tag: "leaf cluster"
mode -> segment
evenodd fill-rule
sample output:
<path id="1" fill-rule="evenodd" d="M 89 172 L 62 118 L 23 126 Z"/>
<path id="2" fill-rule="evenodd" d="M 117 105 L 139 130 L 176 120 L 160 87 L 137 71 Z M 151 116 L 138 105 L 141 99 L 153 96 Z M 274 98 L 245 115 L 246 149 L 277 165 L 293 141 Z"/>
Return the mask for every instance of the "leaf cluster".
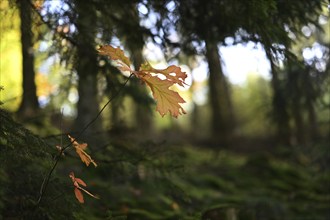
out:
<path id="1" fill-rule="evenodd" d="M 141 65 L 138 71 L 134 71 L 130 66 L 131 66 L 130 60 L 125 56 L 124 51 L 119 48 L 115 48 L 109 45 L 99 47 L 99 54 L 110 57 L 108 58 L 117 62 L 117 67 L 120 71 L 124 72 L 128 72 L 134 75 L 149 86 L 152 91 L 154 97 L 157 102 L 156 110 L 163 116 L 168 112 L 174 117 L 179 117 L 177 116 L 186 113 L 180 104 L 185 102 L 181 96 L 176 92 L 168 88 L 176 84 L 180 86 L 184 86 L 184 82 L 187 76 L 186 73 L 181 71 L 181 68 L 173 65 L 168 67 L 165 69 L 156 69 L 152 67 L 149 63 L 145 63 Z M 157 74 L 161 76 L 166 79 L 161 79 Z"/>

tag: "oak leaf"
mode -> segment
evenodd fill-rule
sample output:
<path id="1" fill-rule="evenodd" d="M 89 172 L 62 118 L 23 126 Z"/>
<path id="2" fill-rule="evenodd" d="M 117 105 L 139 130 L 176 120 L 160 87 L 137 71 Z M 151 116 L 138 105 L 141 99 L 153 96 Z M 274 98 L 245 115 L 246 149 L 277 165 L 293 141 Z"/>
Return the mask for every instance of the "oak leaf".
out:
<path id="1" fill-rule="evenodd" d="M 122 71 L 128 71 L 132 72 L 132 70 L 130 67 L 131 64 L 129 58 L 125 55 L 123 49 L 122 51 L 119 47 L 117 48 L 113 47 L 109 45 L 102 45 L 98 50 L 99 54 L 102 55 L 108 56 L 108 58 L 112 60 L 117 62 L 119 65 L 118 69 L 119 69 Z"/>
<path id="2" fill-rule="evenodd" d="M 185 103 L 185 101 L 178 93 L 168 88 L 174 84 L 172 81 L 167 80 L 163 80 L 157 77 L 158 76 L 153 76 L 149 74 L 144 75 L 140 78 L 151 88 L 153 95 L 153 96 L 157 102 L 156 110 L 160 113 L 161 116 L 164 116 L 169 111 L 171 115 L 176 118 L 180 115 L 186 113 L 179 103 Z"/>
<path id="3" fill-rule="evenodd" d="M 84 203 L 84 198 L 82 193 L 79 189 L 75 187 L 74 191 L 75 195 L 75 196 L 80 203 Z"/>
<path id="4" fill-rule="evenodd" d="M 157 102 L 156 110 L 163 116 L 168 112 L 174 117 L 176 118 L 180 115 L 186 113 L 180 104 L 181 103 L 185 103 L 185 100 L 176 92 L 170 89 L 171 85 L 177 84 L 180 86 L 186 85 L 184 81 L 187 77 L 186 73 L 182 71 L 180 67 L 172 65 L 164 69 L 155 69 L 147 62 L 141 65 L 139 70 L 135 71 L 130 68 L 131 62 L 130 64 L 129 58 L 125 56 L 124 51 L 119 48 L 115 48 L 109 45 L 105 45 L 98 48 L 99 54 L 104 55 L 113 60 L 117 62 L 118 66 L 117 68 L 122 71 L 128 71 L 143 81 L 151 88 L 154 98 Z M 159 77 L 161 74 L 162 78 Z"/>
<path id="5" fill-rule="evenodd" d="M 72 181 L 74 186 L 74 190 L 75 196 L 80 203 L 84 203 L 84 197 L 81 191 L 82 191 L 94 198 L 99 199 L 98 197 L 89 192 L 85 189 L 80 186 L 81 185 L 85 187 L 88 185 L 82 180 L 83 179 L 78 178 L 77 179 L 72 171 L 69 175 Z"/>
<path id="6" fill-rule="evenodd" d="M 76 151 L 76 152 L 80 158 L 81 158 L 82 162 L 86 164 L 86 166 L 89 166 L 91 162 L 96 168 L 97 166 L 97 165 L 93 159 L 92 159 L 90 155 L 85 152 L 85 150 L 87 147 L 88 146 L 87 143 L 84 143 L 80 144 L 73 138 L 69 135 L 68 135 Z"/>
<path id="7" fill-rule="evenodd" d="M 173 65 L 170 66 L 165 69 L 156 69 L 151 66 L 147 61 L 146 63 L 142 64 L 140 68 L 140 71 L 145 72 L 149 72 L 157 74 L 161 74 L 166 77 L 166 80 L 176 83 L 181 86 L 185 86 L 185 82 L 184 82 L 187 77 L 187 74 L 184 72 L 182 72 L 180 67 Z"/>

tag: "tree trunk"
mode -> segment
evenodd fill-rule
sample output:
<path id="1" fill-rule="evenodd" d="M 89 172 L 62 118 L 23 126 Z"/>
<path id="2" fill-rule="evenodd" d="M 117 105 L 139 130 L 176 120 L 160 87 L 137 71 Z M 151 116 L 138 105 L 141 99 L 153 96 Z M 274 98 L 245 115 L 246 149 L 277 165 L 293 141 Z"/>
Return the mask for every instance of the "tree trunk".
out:
<path id="1" fill-rule="evenodd" d="M 135 119 L 136 127 L 139 131 L 143 131 L 143 133 L 147 133 L 151 131 L 153 127 L 152 118 L 153 120 L 153 112 L 148 102 L 142 102 L 142 103 L 137 100 L 135 103 Z M 147 97 L 142 99 L 147 100 L 148 95 L 148 91 L 145 85 L 146 84 L 140 84 L 142 83 L 138 80 L 133 80 L 134 88 L 141 97 Z M 136 70 L 138 70 L 141 64 L 143 63 L 142 48 L 141 49 L 137 49 L 133 51 L 132 52 L 132 57 L 134 64 Z"/>
<path id="2" fill-rule="evenodd" d="M 273 93 L 273 98 L 272 102 L 273 106 L 273 119 L 276 124 L 277 132 L 276 136 L 279 141 L 284 144 L 290 144 L 290 136 L 289 115 L 287 111 L 287 103 L 283 93 L 283 88 L 282 90 L 281 85 L 277 70 L 275 65 L 270 51 L 266 49 L 266 53 L 271 65 L 271 70 L 272 78 L 271 82 Z"/>
<path id="3" fill-rule="evenodd" d="M 299 64 L 292 61 L 289 61 L 286 65 L 287 71 L 285 72 L 287 75 L 288 79 L 286 88 L 287 98 L 291 103 L 290 107 L 294 123 L 294 129 L 295 127 L 294 134 L 295 139 L 294 141 L 298 143 L 300 145 L 305 145 L 306 143 L 306 136 L 304 122 L 303 112 L 302 99 L 304 96 L 304 87 L 302 87 L 303 74 L 304 74 L 303 70 L 300 68 Z"/>
<path id="4" fill-rule="evenodd" d="M 121 110 L 124 99 L 124 95 L 119 95 L 114 99 L 110 105 L 111 115 L 110 119 L 111 121 L 111 130 L 114 131 L 119 132 L 128 126 L 127 125 L 127 124 L 123 118 L 121 113 L 120 110 Z M 120 89 L 120 86 L 117 86 L 120 84 L 115 73 L 118 70 L 114 68 L 113 70 L 106 74 L 107 88 L 109 94 L 109 98 L 112 99 L 117 93 Z"/>
<path id="5" fill-rule="evenodd" d="M 35 80 L 34 62 L 33 45 L 32 20 L 32 10 L 28 0 L 21 0 L 18 1 L 20 16 L 21 23 L 20 27 L 21 33 L 22 55 L 22 70 L 23 78 L 22 82 L 23 94 L 22 100 L 17 113 L 19 117 L 23 118 L 28 118 L 32 117 L 36 115 L 39 109 L 39 105 L 37 95 L 37 90 Z"/>
<path id="6" fill-rule="evenodd" d="M 75 68 L 79 77 L 78 86 L 78 91 L 79 99 L 77 105 L 77 116 L 74 125 L 74 130 L 78 132 L 80 131 L 95 118 L 99 111 L 99 103 L 97 97 L 97 72 L 98 74 L 97 55 L 95 49 L 95 26 L 96 16 L 94 8 L 90 4 L 86 4 L 85 2 L 76 0 L 75 2 L 78 16 L 76 25 L 77 25 L 78 34 L 76 38 L 77 44 L 78 45 L 77 50 Z M 96 135 L 102 128 L 100 119 L 98 119 L 86 130 L 83 136 L 85 137 L 86 141 L 96 141 L 97 139 Z"/>
<path id="7" fill-rule="evenodd" d="M 209 93 L 211 108 L 212 126 L 211 130 L 212 132 L 212 136 L 218 140 L 221 144 L 226 145 L 230 142 L 234 125 L 234 119 L 228 84 L 223 74 L 221 65 L 220 60 L 217 43 L 206 41 L 206 57 L 208 62 L 209 70 Z"/>
<path id="8" fill-rule="evenodd" d="M 191 84 L 190 89 L 189 89 L 192 96 L 192 100 L 193 108 L 192 112 L 190 114 L 190 125 L 191 129 L 190 131 L 194 137 L 200 135 L 200 131 L 194 129 L 199 127 L 199 120 L 198 120 L 200 117 L 199 107 L 197 103 L 196 103 L 194 99 L 194 95 L 196 92 L 196 82 L 193 80 Z"/>
<path id="9" fill-rule="evenodd" d="M 319 131 L 317 123 L 317 117 L 313 103 L 313 101 L 307 98 L 306 102 L 308 115 L 309 129 L 310 137 L 312 140 L 316 140 L 319 136 Z"/>
<path id="10" fill-rule="evenodd" d="M 304 89 L 306 93 L 305 104 L 307 109 L 308 123 L 309 138 L 312 140 L 316 140 L 319 136 L 319 131 L 317 123 L 317 116 L 315 110 L 315 100 L 317 99 L 317 95 L 314 87 L 312 83 L 314 79 L 311 78 L 310 72 L 310 68 L 308 68 L 303 72 L 304 74 L 304 79 L 303 77 L 304 83 Z"/>
<path id="11" fill-rule="evenodd" d="M 148 91 L 145 85 L 141 84 L 140 80 L 132 78 L 132 83 L 134 90 L 138 95 L 135 99 L 135 126 L 139 132 L 141 130 L 144 134 L 148 134 L 152 131 L 153 125 L 153 111 L 150 106 L 148 101 Z M 128 34 L 126 43 L 131 54 L 131 59 L 132 59 L 135 70 L 138 70 L 144 61 L 143 54 L 142 55 L 144 43 L 143 34 L 140 26 L 138 12 L 135 4 L 131 4 L 128 12 L 130 12 L 125 16 L 131 16 L 130 30 L 128 30 Z"/>
<path id="12" fill-rule="evenodd" d="M 300 103 L 300 101 L 298 98 L 294 100 L 292 104 L 292 108 L 293 118 L 295 126 L 295 136 L 297 140 L 298 144 L 303 145 L 306 143 L 306 136 L 304 126 L 303 118 L 301 108 L 302 110 L 302 107 Z"/>

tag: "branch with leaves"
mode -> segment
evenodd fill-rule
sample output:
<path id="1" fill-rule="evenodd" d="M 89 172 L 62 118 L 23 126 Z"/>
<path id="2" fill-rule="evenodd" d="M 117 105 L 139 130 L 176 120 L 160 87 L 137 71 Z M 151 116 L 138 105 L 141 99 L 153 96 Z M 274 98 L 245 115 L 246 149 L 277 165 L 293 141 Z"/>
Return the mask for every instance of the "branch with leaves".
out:
<path id="1" fill-rule="evenodd" d="M 176 118 L 181 115 L 186 113 L 181 104 L 186 102 L 178 93 L 170 88 L 174 85 L 182 86 L 186 85 L 184 81 L 187 77 L 187 74 L 181 70 L 181 68 L 174 65 L 169 66 L 165 69 L 155 69 L 147 62 L 140 66 L 139 70 L 133 70 L 131 67 L 131 63 L 129 59 L 120 48 L 115 48 L 109 45 L 99 47 L 98 51 L 100 55 L 104 55 L 116 63 L 118 69 L 123 72 L 129 72 L 130 74 L 123 86 L 102 108 L 95 117 L 95 118 L 88 123 L 81 131 L 75 139 L 69 135 L 70 142 L 66 147 L 57 146 L 59 152 L 51 169 L 46 177 L 45 177 L 40 190 L 40 194 L 37 203 L 39 205 L 44 195 L 52 174 L 56 167 L 65 150 L 72 146 L 74 147 L 82 162 L 88 166 L 92 163 L 96 168 L 97 166 L 96 162 L 92 159 L 90 155 L 86 153 L 87 143 L 78 144 L 77 139 L 89 128 L 91 124 L 95 122 L 109 104 L 120 92 L 125 86 L 129 80 L 133 75 L 149 86 L 152 92 L 153 96 L 157 104 L 156 109 L 162 117 L 168 113 Z M 72 171 L 69 176 L 72 180 L 75 188 L 74 192 L 77 199 L 80 203 L 84 203 L 84 199 L 81 191 L 82 191 L 94 198 L 98 198 L 80 186 L 86 186 L 86 183 L 79 178 L 75 177 Z"/>
<path id="2" fill-rule="evenodd" d="M 40 190 L 39 196 L 37 201 L 36 206 L 39 206 L 45 193 L 49 183 L 51 177 L 54 171 L 57 166 L 60 159 L 66 150 L 73 145 L 74 142 L 81 137 L 84 132 L 96 121 L 105 109 L 120 93 L 126 85 L 133 74 L 131 74 L 126 80 L 123 85 L 108 101 L 101 109 L 95 117 L 79 132 L 77 137 L 72 139 L 70 143 L 64 147 L 60 146 L 58 146 L 59 152 L 55 158 L 55 160 L 47 175 L 45 177 L 41 185 Z"/>
<path id="3" fill-rule="evenodd" d="M 83 179 L 78 178 L 77 179 L 72 171 L 69 176 L 73 182 L 74 188 L 74 192 L 77 199 L 80 203 L 84 203 L 84 199 L 83 195 L 81 191 L 82 191 L 88 195 L 96 199 L 99 199 L 99 197 L 94 195 L 85 189 L 80 186 L 81 185 L 85 187 L 88 185 L 82 180 Z"/>
<path id="4" fill-rule="evenodd" d="M 149 86 L 157 103 L 156 109 L 163 117 L 168 111 L 173 117 L 177 118 L 178 116 L 186 113 L 180 104 L 181 103 L 185 103 L 185 100 L 177 92 L 169 88 L 175 84 L 183 87 L 185 84 L 185 79 L 187 78 L 187 74 L 181 70 L 181 68 L 174 65 L 169 66 L 165 69 L 155 69 L 147 62 L 140 66 L 139 70 L 135 70 L 131 69 L 131 65 L 130 61 L 126 55 L 125 57 L 124 51 L 119 48 L 115 48 L 109 45 L 104 45 L 106 46 L 101 46 L 98 50 L 101 55 L 105 55 L 110 59 L 116 62 L 117 68 L 121 71 L 125 72 L 129 72 L 134 75 Z"/>

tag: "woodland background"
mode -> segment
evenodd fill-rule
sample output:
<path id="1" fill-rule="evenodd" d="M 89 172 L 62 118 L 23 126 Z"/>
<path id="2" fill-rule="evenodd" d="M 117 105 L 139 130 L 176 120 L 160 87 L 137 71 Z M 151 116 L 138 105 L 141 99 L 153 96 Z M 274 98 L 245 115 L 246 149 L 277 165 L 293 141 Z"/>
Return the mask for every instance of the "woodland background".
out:
<path id="1" fill-rule="evenodd" d="M 321 0 L 211 0 L 207 1 L 195 0 L 176 1 L 162 0 L 11 0 L 1 0 L 0 5 L 1 13 L 0 50 L 1 119 L 0 142 L 0 219 L 224 219 L 229 220 L 330 219 L 330 184 L 329 161 L 330 121 L 329 2 Z M 168 115 L 161 117 L 155 110 L 155 104 L 147 87 L 134 77 L 124 84 L 129 77 L 115 68 L 113 62 L 97 53 L 97 47 L 108 44 L 123 48 L 136 69 L 147 60 L 153 66 L 163 68 L 173 64 L 181 67 L 189 75 L 185 89 L 176 88 L 186 101 L 183 106 L 187 114 L 174 118 Z M 269 79 L 252 72 L 244 83 L 238 84 L 231 83 L 224 70 L 226 65 L 220 49 L 236 46 L 261 48 L 269 63 Z M 79 137 L 78 141 L 88 143 L 88 152 L 98 164 L 98 168 L 86 167 L 71 149 L 60 159 L 51 177 L 42 201 L 38 202 L 42 183 L 58 154 L 57 147 L 69 144 L 68 134 Z M 72 171 L 86 182 L 88 190 L 101 197 L 98 201 L 85 195 L 85 203 L 80 205 L 74 196 L 72 182 L 68 175 Z M 109 98 L 113 100 L 96 121 L 80 135 L 81 130 L 95 118 Z M 208 67 L 204 70 L 199 66 L 204 63 Z"/>

